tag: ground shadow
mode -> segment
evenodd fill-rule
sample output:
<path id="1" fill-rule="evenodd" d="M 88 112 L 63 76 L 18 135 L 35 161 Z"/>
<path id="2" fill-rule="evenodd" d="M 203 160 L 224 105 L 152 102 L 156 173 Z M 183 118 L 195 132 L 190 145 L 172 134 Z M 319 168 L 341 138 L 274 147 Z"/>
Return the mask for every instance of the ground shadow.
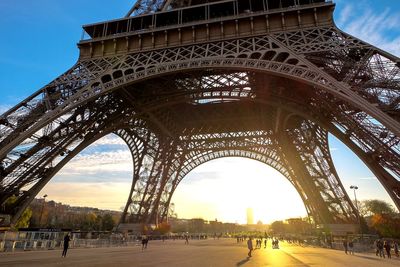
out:
<path id="1" fill-rule="evenodd" d="M 235 265 L 237 266 L 241 266 L 248 262 L 250 259 L 250 257 L 248 257 L 245 259 L 240 261 Z"/>
<path id="2" fill-rule="evenodd" d="M 354 254 L 356 255 L 351 255 L 353 256 L 366 259 L 376 261 L 380 261 L 382 258 L 377 257 L 377 258 L 366 256 L 365 256 L 358 254 Z"/>

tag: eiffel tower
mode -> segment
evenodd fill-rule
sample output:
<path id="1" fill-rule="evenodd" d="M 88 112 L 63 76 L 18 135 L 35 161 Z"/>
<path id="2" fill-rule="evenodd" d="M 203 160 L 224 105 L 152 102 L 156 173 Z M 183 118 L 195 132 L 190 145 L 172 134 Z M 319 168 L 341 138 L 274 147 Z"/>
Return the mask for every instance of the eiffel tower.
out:
<path id="1" fill-rule="evenodd" d="M 124 18 L 82 26 L 86 36 L 79 42 L 80 58 L 72 68 L 3 114 L 0 121 L 0 207 L 11 196 L 17 196 L 16 204 L 0 212 L 9 215 L 13 224 L 34 198 L 59 170 L 85 148 L 100 138 L 113 132 L 125 141 L 131 152 L 134 168 L 131 188 L 120 223 L 149 224 L 166 220 L 172 197 L 180 182 L 191 170 L 210 160 L 230 156 L 254 159 L 273 167 L 286 177 L 298 192 L 310 217 L 317 224 L 356 224 L 359 215 L 343 186 L 331 158 L 327 134 L 335 136 L 356 154 L 375 175 L 399 209 L 400 203 L 400 59 L 338 29 L 333 20 L 334 4 L 329 0 L 138 0 Z"/>

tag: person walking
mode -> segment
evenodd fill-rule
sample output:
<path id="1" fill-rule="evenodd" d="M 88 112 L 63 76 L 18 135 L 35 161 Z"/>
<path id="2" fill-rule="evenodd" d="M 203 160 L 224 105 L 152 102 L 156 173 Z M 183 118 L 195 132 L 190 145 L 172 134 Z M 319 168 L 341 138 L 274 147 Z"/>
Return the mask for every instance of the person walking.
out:
<path id="1" fill-rule="evenodd" d="M 354 255 L 354 245 L 352 239 L 348 244 L 349 252 L 350 254 Z"/>
<path id="2" fill-rule="evenodd" d="M 250 236 L 247 242 L 247 246 L 249 250 L 248 255 L 248 257 L 252 257 L 251 253 L 252 253 L 253 248 L 253 244 L 252 239 Z"/>
<path id="3" fill-rule="evenodd" d="M 348 244 L 347 240 L 344 240 L 343 243 L 344 251 L 347 255 L 348 249 Z"/>
<path id="4" fill-rule="evenodd" d="M 399 257 L 399 251 L 398 242 L 396 241 L 394 241 L 394 246 L 393 244 L 395 256 L 398 257 Z"/>
<path id="5" fill-rule="evenodd" d="M 147 236 L 146 235 L 142 235 L 142 251 L 145 249 L 147 249 L 148 240 L 149 240 Z"/>
<path id="6" fill-rule="evenodd" d="M 376 256 L 379 256 L 379 244 L 380 240 L 378 239 L 376 240 L 375 240 L 374 244 L 375 242 Z"/>
<path id="7" fill-rule="evenodd" d="M 384 245 L 383 246 L 386 251 L 387 256 L 390 260 L 391 256 L 391 246 L 390 241 L 385 240 L 384 243 Z"/>
<path id="8" fill-rule="evenodd" d="M 189 245 L 187 244 L 189 244 L 189 239 L 188 235 L 185 235 L 185 244 Z"/>
<path id="9" fill-rule="evenodd" d="M 63 248 L 62 257 L 66 257 L 67 251 L 69 247 L 70 237 L 68 232 L 66 236 L 65 234 L 63 245 Z"/>
<path id="10" fill-rule="evenodd" d="M 382 259 L 382 257 L 385 258 L 384 247 L 384 242 L 381 240 L 379 240 L 377 244 L 377 246 L 379 253 L 379 255 Z"/>

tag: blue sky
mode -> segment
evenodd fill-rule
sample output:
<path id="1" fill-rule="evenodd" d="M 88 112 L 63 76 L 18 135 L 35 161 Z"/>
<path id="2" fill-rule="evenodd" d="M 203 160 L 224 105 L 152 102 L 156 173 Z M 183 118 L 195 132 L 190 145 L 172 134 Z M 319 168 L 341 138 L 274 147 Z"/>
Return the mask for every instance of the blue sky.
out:
<path id="1" fill-rule="evenodd" d="M 78 58 L 78 50 L 76 45 L 82 34 L 82 25 L 105 20 L 123 17 L 134 3 L 134 0 L 33 0 L 1 0 L 0 8 L 0 113 L 21 101 L 72 66 Z M 110 136 L 86 150 L 68 165 L 45 189 L 51 199 L 78 205 L 96 205 L 102 208 L 117 209 L 124 204 L 131 179 L 131 171 L 130 156 L 124 144 Z M 337 6 L 335 13 L 336 24 L 345 31 L 379 47 L 400 56 L 400 0 L 362 0 L 354 1 L 336 0 Z M 285 183 L 280 175 L 250 161 L 237 159 L 225 159 L 205 164 L 194 171 L 182 182 L 174 199 L 177 211 L 186 216 L 207 216 L 200 214 L 191 214 L 178 206 L 199 188 L 209 188 L 210 184 L 223 186 L 225 176 L 232 174 L 223 170 L 239 167 L 238 172 L 245 166 L 261 171 L 256 176 L 272 176 L 278 181 Z M 338 171 L 347 190 L 350 184 L 357 184 L 360 188 L 358 193 L 361 199 L 372 198 L 388 199 L 382 187 L 360 161 L 345 147 L 332 137 L 331 139 L 332 154 Z M 208 201 L 200 196 L 189 201 L 193 207 L 213 209 L 216 217 L 223 209 L 211 205 L 218 199 L 218 191 L 216 197 Z M 83 195 L 92 193 L 94 187 L 105 196 L 100 200 Z M 293 195 L 297 194 L 291 186 L 286 183 L 286 191 Z M 222 219 L 234 221 L 235 219 L 222 215 Z M 121 195 L 117 201 L 113 194 Z M 258 178 L 251 182 L 256 183 Z M 238 179 L 237 184 L 242 184 Z"/>
<path id="2" fill-rule="evenodd" d="M 121 0 L 117 1 L 107 0 L 71 0 L 67 1 L 59 0 L 17 0 L 1 0 L 0 5 L 0 33 L 2 37 L 0 44 L 0 112 L 17 103 L 61 74 L 74 64 L 78 57 L 78 50 L 76 44 L 80 39 L 82 32 L 81 25 L 112 19 L 124 16 L 133 4 L 135 0 Z M 400 56 L 400 5 L 400 1 L 392 0 L 360 0 L 354 1 L 336 0 L 337 6 L 335 16 L 338 26 L 352 34 L 394 53 Z"/>

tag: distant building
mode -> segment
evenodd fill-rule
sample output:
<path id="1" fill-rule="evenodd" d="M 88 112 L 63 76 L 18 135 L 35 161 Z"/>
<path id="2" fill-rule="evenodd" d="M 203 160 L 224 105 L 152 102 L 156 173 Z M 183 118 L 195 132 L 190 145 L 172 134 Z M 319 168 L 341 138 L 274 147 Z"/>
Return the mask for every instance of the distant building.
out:
<path id="1" fill-rule="evenodd" d="M 253 209 L 251 208 L 247 208 L 247 225 L 253 225 L 254 223 L 254 218 Z"/>

